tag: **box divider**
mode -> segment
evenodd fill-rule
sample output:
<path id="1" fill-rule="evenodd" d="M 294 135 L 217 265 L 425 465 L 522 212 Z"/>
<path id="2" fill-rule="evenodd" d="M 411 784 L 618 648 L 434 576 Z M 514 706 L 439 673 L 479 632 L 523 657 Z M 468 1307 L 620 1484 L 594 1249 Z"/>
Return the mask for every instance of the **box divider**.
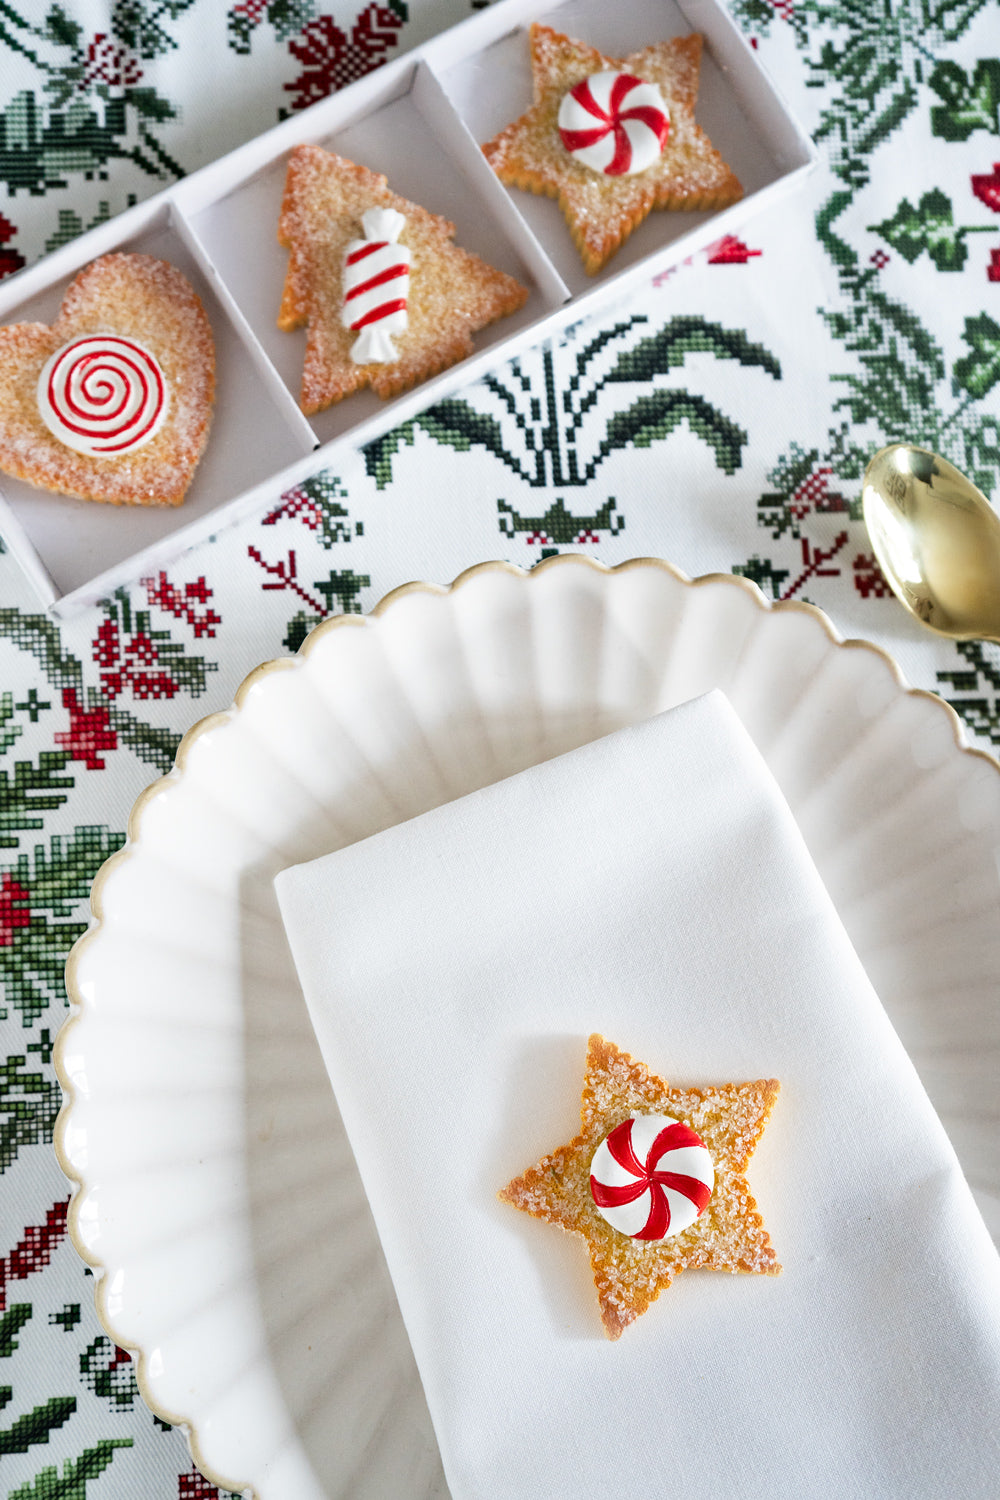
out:
<path id="1" fill-rule="evenodd" d="M 444 84 L 429 62 L 425 60 L 418 63 L 413 88 L 414 102 L 428 120 L 438 138 L 445 142 L 456 165 L 481 199 L 529 271 L 544 303 L 550 308 L 560 307 L 571 298 L 571 293 L 541 244 L 492 170 L 464 120 L 452 104 Z"/>
<path id="2" fill-rule="evenodd" d="M 21 569 L 29 578 L 41 600 L 47 608 L 52 609 L 59 598 L 59 590 L 21 523 L 17 514 L 0 488 L 0 534 L 17 557 Z"/>
<path id="3" fill-rule="evenodd" d="M 303 454 L 308 454 L 320 445 L 318 438 L 274 366 L 222 277 L 202 240 L 178 203 L 174 201 L 170 204 L 171 226 L 182 241 L 216 296 L 248 352 L 252 362 L 273 398 L 281 416 L 301 446 Z"/>

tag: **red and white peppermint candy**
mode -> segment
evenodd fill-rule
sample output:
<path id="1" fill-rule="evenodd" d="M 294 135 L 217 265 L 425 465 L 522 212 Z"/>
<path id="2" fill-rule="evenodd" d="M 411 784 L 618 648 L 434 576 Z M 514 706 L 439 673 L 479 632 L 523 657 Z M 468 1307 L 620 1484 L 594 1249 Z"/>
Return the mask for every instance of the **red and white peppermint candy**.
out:
<path id="1" fill-rule="evenodd" d="M 562 99 L 557 121 L 562 142 L 568 152 L 593 171 L 613 176 L 637 174 L 645 170 L 659 158 L 670 128 L 669 112 L 658 87 L 629 74 L 610 70 L 597 73 L 581 81 Z"/>
<path id="2" fill-rule="evenodd" d="M 405 216 L 392 209 L 367 210 L 362 216 L 365 238 L 350 240 L 345 256 L 342 321 L 344 326 L 360 333 L 350 352 L 352 361 L 359 364 L 392 362 L 398 357 L 391 334 L 402 332 L 408 325 L 407 305 L 411 259 L 410 249 L 396 243 L 406 221 Z"/>
<path id="3" fill-rule="evenodd" d="M 606 1221 L 622 1233 L 640 1240 L 660 1240 L 681 1232 L 695 1222 L 708 1204 L 716 1180 L 711 1156 L 696 1132 L 683 1122 L 662 1115 L 638 1115 L 621 1123 L 600 1144 L 592 1157 L 590 1184 L 595 1204 Z"/>
<path id="4" fill-rule="evenodd" d="M 71 341 L 50 357 L 40 373 L 36 393 L 39 412 L 48 429 L 61 443 L 77 452 L 96 457 L 130 453 L 148 443 L 162 427 L 168 408 L 168 387 L 161 368 L 153 354 L 137 341 L 121 335 L 86 335 Z"/>

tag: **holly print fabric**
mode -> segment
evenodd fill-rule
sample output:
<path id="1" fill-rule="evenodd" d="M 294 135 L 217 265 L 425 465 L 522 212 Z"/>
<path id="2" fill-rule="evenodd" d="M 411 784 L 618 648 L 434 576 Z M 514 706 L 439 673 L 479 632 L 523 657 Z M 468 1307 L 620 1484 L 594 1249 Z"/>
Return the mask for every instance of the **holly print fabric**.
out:
<path id="1" fill-rule="evenodd" d="M 0 541 L 0 1480 L 15 1500 L 96 1500 L 117 1496 L 194 1500 L 220 1493 L 194 1470 L 183 1436 L 155 1419 L 141 1401 L 131 1359 L 105 1336 L 94 1313 L 91 1276 L 66 1239 L 67 1186 L 50 1147 L 60 1096 L 51 1056 L 66 1004 L 62 973 L 67 950 L 86 925 L 89 881 L 122 840 L 130 805 L 148 782 L 169 769 L 182 732 L 197 718 L 228 705 L 241 678 L 260 661 L 296 650 L 318 620 L 368 610 L 389 590 L 415 577 L 445 583 L 470 564 L 500 556 L 527 568 L 552 553 L 584 552 L 612 564 L 637 555 L 662 555 L 689 573 L 735 571 L 774 599 L 808 600 L 826 609 L 843 635 L 872 638 L 896 657 L 910 681 L 951 701 L 982 748 L 1000 750 L 1000 647 L 933 640 L 907 621 L 878 570 L 860 516 L 860 474 L 874 449 L 902 438 L 937 449 L 993 494 L 1000 479 L 1000 9 L 995 1 L 732 0 L 732 13 L 820 148 L 821 164 L 803 188 L 618 304 L 503 366 L 352 456 L 272 498 L 256 515 L 65 621 L 45 612 L 7 542 Z M 0 3 L 0 276 L 6 276 L 479 8 L 468 0 L 325 4 L 316 0 L 95 0 Z"/>

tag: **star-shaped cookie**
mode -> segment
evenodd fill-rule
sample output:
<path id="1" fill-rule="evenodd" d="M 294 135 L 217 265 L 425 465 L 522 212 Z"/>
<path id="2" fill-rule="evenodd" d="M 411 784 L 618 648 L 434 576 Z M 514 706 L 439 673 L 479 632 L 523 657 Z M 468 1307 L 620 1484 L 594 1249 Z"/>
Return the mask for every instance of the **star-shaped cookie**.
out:
<path id="1" fill-rule="evenodd" d="M 702 40 L 698 33 L 650 46 L 621 59 L 606 58 L 597 49 L 536 23 L 529 33 L 535 98 L 531 108 L 481 148 L 503 183 L 558 199 L 587 272 L 596 273 L 653 209 L 717 210 L 742 197 L 740 182 L 693 119 L 698 90 Z M 620 73 L 658 88 L 670 116 L 666 141 L 653 163 L 634 175 L 609 175 L 586 165 L 563 144 L 558 117 L 565 96 L 585 79 L 607 72 Z"/>
<path id="2" fill-rule="evenodd" d="M 733 1272 L 776 1273 L 781 1269 L 744 1174 L 780 1089 L 776 1080 L 721 1084 L 703 1088 L 673 1088 L 598 1034 L 589 1038 L 581 1111 L 581 1133 L 509 1183 L 498 1196 L 521 1210 L 582 1236 L 587 1243 L 606 1336 L 614 1340 L 645 1310 L 682 1270 L 701 1267 Z M 591 1180 L 595 1150 L 623 1122 L 643 1116 L 664 1116 L 681 1124 L 681 1145 L 687 1145 L 692 1130 L 708 1150 L 714 1169 L 714 1184 L 706 1206 L 690 1226 L 664 1239 L 635 1238 L 611 1226 L 597 1206 Z"/>

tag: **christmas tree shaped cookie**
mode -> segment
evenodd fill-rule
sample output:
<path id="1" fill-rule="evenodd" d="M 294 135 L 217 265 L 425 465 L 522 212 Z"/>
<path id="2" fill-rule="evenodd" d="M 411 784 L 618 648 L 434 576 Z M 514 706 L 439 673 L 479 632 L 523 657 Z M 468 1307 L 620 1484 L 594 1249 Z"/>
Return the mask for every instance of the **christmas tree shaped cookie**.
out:
<path id="1" fill-rule="evenodd" d="M 597 49 L 536 23 L 529 34 L 535 103 L 482 148 L 503 183 L 558 199 L 587 271 L 596 273 L 653 209 L 717 210 L 742 197 L 740 182 L 693 119 L 699 84 L 702 38 L 696 34 L 653 45 L 619 60 L 603 56 Z"/>
<path id="2" fill-rule="evenodd" d="M 315 413 L 368 385 L 381 397 L 394 397 L 472 353 L 472 333 L 520 307 L 529 293 L 517 281 L 452 243 L 455 226 L 390 191 L 385 178 L 319 147 L 306 145 L 294 149 L 289 162 L 277 238 L 290 252 L 278 324 L 284 331 L 308 326 L 300 402 L 305 413 Z"/>
<path id="3" fill-rule="evenodd" d="M 698 1088 L 673 1088 L 598 1034 L 589 1038 L 579 1134 L 508 1184 L 498 1196 L 521 1210 L 581 1236 L 587 1244 L 605 1332 L 613 1340 L 648 1307 L 682 1270 L 699 1267 L 735 1272 L 774 1273 L 781 1269 L 744 1175 L 748 1161 L 762 1133 L 780 1088 L 775 1079 Z"/>

